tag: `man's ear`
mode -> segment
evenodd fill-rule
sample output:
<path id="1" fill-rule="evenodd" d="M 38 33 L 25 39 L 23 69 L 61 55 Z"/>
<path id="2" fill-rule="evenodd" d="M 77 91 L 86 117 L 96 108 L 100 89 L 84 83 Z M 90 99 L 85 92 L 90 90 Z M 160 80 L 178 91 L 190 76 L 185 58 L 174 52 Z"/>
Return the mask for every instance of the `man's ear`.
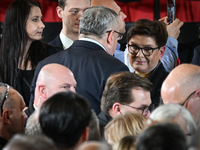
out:
<path id="1" fill-rule="evenodd" d="M 58 7 L 57 5 L 56 10 L 58 17 L 62 19 L 63 17 L 63 10 L 59 5 Z"/>
<path id="2" fill-rule="evenodd" d="M 89 127 L 86 127 L 82 135 L 83 135 L 83 139 L 82 137 L 83 142 L 87 141 L 89 137 Z"/>
<path id="3" fill-rule="evenodd" d="M 43 85 L 39 85 L 38 88 L 39 95 L 44 99 L 47 99 L 47 90 L 45 86 Z"/>
<path id="4" fill-rule="evenodd" d="M 160 51 L 159 60 L 161 60 L 165 52 L 165 48 L 167 47 L 164 46 L 162 47 L 161 47 L 159 51 Z"/>
<path id="5" fill-rule="evenodd" d="M 122 113 L 121 110 L 121 106 L 123 106 L 119 103 L 114 103 L 112 109 L 112 111 L 114 116 L 113 117 L 117 116 Z"/>
<path id="6" fill-rule="evenodd" d="M 3 123 L 11 125 L 9 124 L 11 124 L 10 115 L 11 112 L 7 109 L 5 109 L 2 114 L 3 122 Z"/>
<path id="7" fill-rule="evenodd" d="M 107 45 L 108 45 L 106 50 L 108 51 L 106 52 L 113 56 L 114 53 L 112 49 L 113 49 L 113 43 L 114 41 L 112 40 L 115 40 L 113 35 L 114 33 L 113 29 L 112 31 L 107 33 L 108 34 L 107 37 Z"/>
<path id="8" fill-rule="evenodd" d="M 196 93 L 195 91 L 194 96 L 200 98 L 200 90 L 196 90 Z"/>

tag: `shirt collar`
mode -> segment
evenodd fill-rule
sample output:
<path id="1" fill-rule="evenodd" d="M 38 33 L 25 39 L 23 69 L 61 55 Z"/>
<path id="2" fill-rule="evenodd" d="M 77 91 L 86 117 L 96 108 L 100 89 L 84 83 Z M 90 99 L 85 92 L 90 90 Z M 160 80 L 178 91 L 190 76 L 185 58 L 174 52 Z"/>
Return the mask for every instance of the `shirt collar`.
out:
<path id="1" fill-rule="evenodd" d="M 107 52 L 103 45 L 102 45 L 98 42 L 92 39 L 88 38 L 79 38 L 79 40 L 89 41 L 94 43 L 100 46 Z"/>
<path id="2" fill-rule="evenodd" d="M 59 37 L 60 35 L 60 37 L 63 47 L 64 50 L 68 48 L 73 44 L 73 40 L 72 40 L 63 34 L 61 30 Z"/>

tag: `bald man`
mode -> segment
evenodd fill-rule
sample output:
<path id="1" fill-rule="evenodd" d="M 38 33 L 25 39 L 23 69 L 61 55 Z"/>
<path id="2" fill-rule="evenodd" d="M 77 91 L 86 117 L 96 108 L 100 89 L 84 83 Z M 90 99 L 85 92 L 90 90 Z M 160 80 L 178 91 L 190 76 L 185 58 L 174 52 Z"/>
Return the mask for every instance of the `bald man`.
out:
<path id="1" fill-rule="evenodd" d="M 200 124 L 200 67 L 195 65 L 189 64 L 183 64 L 178 66 L 174 69 L 171 72 L 165 80 L 162 85 L 161 90 L 161 94 L 164 104 L 172 103 L 176 103 L 181 105 L 185 107 L 191 114 L 197 126 L 199 126 Z"/>
<path id="2" fill-rule="evenodd" d="M 0 117 L 0 149 L 2 149 L 5 145 L 12 137 L 14 134 L 19 133 L 23 133 L 24 131 L 25 119 L 28 117 L 24 114 L 23 110 L 25 106 L 25 103 L 22 96 L 17 91 L 6 84 L 0 83 L 0 108 L 1 112 Z"/>
<path id="3" fill-rule="evenodd" d="M 176 67 L 178 58 L 178 53 L 177 49 L 178 43 L 177 38 L 179 37 L 180 31 L 181 26 L 182 28 L 183 22 L 178 19 L 177 18 L 174 22 L 167 26 L 168 38 L 166 45 L 166 49 L 161 61 L 166 71 L 169 72 L 175 67 Z M 113 10 L 118 14 L 119 18 L 119 30 L 121 33 L 125 33 L 125 24 L 124 20 L 127 16 L 122 12 L 120 8 L 116 3 L 114 0 L 91 0 L 91 6 L 104 6 L 109 8 Z M 134 70 L 132 66 L 130 64 L 128 58 L 128 49 L 126 48 L 125 52 L 121 51 L 120 49 L 120 45 L 119 42 L 116 50 L 114 54 L 114 56 L 126 64 L 131 72 L 134 72 Z M 159 20 L 162 21 L 166 22 L 167 18 L 165 17 Z"/>
<path id="4" fill-rule="evenodd" d="M 39 108 L 43 103 L 45 101 L 50 97 L 56 93 L 65 91 L 69 91 L 68 90 L 73 92 L 76 93 L 75 89 L 76 85 L 77 84 L 73 74 L 68 68 L 62 65 L 53 63 L 44 66 L 39 73 L 36 83 L 35 91 L 35 95 L 33 104 L 29 106 L 29 108 L 25 110 L 25 114 L 26 113 L 28 117 L 33 113 L 35 109 Z"/>

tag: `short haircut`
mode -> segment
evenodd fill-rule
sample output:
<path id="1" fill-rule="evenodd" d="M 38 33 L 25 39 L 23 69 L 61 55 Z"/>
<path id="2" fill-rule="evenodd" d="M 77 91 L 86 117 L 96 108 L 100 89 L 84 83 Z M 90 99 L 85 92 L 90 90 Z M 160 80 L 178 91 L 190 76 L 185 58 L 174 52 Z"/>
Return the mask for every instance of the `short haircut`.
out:
<path id="1" fill-rule="evenodd" d="M 35 110 L 27 120 L 26 126 L 25 129 L 25 134 L 28 135 L 41 135 L 43 134 L 40 126 L 39 120 L 39 116 L 36 116 L 39 110 Z"/>
<path id="2" fill-rule="evenodd" d="M 64 9 L 67 4 L 67 0 L 58 0 L 58 6 L 62 8 L 64 11 Z M 91 3 L 91 0 L 87 0 L 90 1 Z"/>
<path id="3" fill-rule="evenodd" d="M 187 144 L 186 137 L 183 131 L 182 131 L 180 127 L 174 124 L 168 123 L 165 122 L 165 123 L 156 124 L 152 126 L 151 126 L 142 132 L 139 136 L 136 143 L 136 150 L 177 150 L 186 150 L 187 148 Z"/>
<path id="4" fill-rule="evenodd" d="M 148 91 L 150 92 L 152 89 L 152 84 L 148 79 L 141 77 L 134 73 L 126 72 L 121 72 L 113 74 L 107 79 L 107 80 L 104 91 L 103 92 L 101 100 L 101 110 L 108 113 L 111 108 L 112 108 L 113 104 L 117 102 L 122 103 L 129 104 L 133 102 L 134 100 L 134 95 L 132 95 L 132 89 L 142 88 L 143 90 Z"/>
<path id="5" fill-rule="evenodd" d="M 65 5 L 66 7 L 67 0 L 58 0 L 58 6 L 62 8 L 64 11 Z"/>
<path id="6" fill-rule="evenodd" d="M 194 135 L 196 131 L 196 125 L 191 115 L 188 110 L 178 104 L 165 104 L 167 105 L 162 105 L 155 109 L 151 114 L 147 122 L 148 124 L 152 122 L 152 120 L 154 121 L 171 122 L 176 124 L 180 126 L 181 127 L 183 126 L 187 128 L 188 132 L 187 134 L 189 134 Z"/>
<path id="7" fill-rule="evenodd" d="M 133 23 L 133 24 L 129 29 L 127 33 L 127 42 L 129 42 L 133 36 L 134 37 L 136 35 L 141 35 L 150 37 L 156 40 L 155 41 L 155 42 L 159 48 L 160 47 L 165 46 L 165 45 L 167 41 L 168 35 L 167 31 L 166 26 L 163 22 L 159 21 L 151 21 L 147 19 L 140 19 Z"/>
<path id="8" fill-rule="evenodd" d="M 40 109 L 39 118 L 40 125 L 44 134 L 51 138 L 55 143 L 58 148 L 60 148 L 65 149 L 74 147 L 79 140 L 80 136 L 81 136 L 88 125 L 91 117 L 91 107 L 88 101 L 86 100 L 82 97 L 70 91 L 65 91 L 67 92 L 61 92 L 56 94 L 51 97 L 46 101 L 43 103 Z"/>
<path id="9" fill-rule="evenodd" d="M 118 16 L 116 12 L 110 9 L 103 6 L 93 6 L 95 7 L 91 7 L 86 10 L 85 11 L 82 16 L 80 22 L 80 33 L 86 36 L 87 38 L 87 35 L 91 35 L 96 37 L 97 38 L 101 39 L 106 33 L 107 30 L 114 30 L 114 28 L 118 28 L 118 24 L 119 24 L 118 20 Z"/>
<path id="10" fill-rule="evenodd" d="M 2 87 L 6 89 L 4 90 L 0 90 L 0 108 L 1 110 L 1 105 L 2 105 L 5 94 L 7 87 L 8 86 L 9 86 L 9 90 L 8 93 L 10 91 L 10 89 L 14 89 L 12 87 L 7 84 L 0 82 L 0 89 Z M 14 106 L 13 103 L 13 96 L 11 99 L 10 93 L 7 94 L 7 96 L 6 100 L 5 100 L 2 108 L 4 109 L 5 108 L 10 108 Z M 2 111 L 3 113 L 3 110 Z"/>
<path id="11" fill-rule="evenodd" d="M 116 150 L 135 150 L 136 136 L 132 135 L 129 135 L 124 137 L 118 142 L 116 143 L 118 144 L 115 144 L 113 149 Z"/>
<path id="12" fill-rule="evenodd" d="M 116 116 L 113 120 L 108 123 L 105 128 L 104 133 L 106 140 L 112 142 L 112 144 L 116 144 L 120 139 L 128 135 L 134 135 L 136 136 L 140 134 L 143 130 L 145 126 L 146 122 L 146 118 L 142 115 L 136 112 L 126 112 L 126 113 Z"/>
<path id="13" fill-rule="evenodd" d="M 92 112 L 90 121 L 89 126 L 89 135 L 88 140 L 90 141 L 91 140 L 100 141 L 101 139 L 100 130 L 99 125 L 99 121 L 96 114 L 94 110 L 92 108 L 91 112 Z"/>
<path id="14" fill-rule="evenodd" d="M 45 136 L 40 136 L 26 135 L 16 134 L 8 143 L 6 146 L 6 150 L 56 150 L 56 146 L 54 144 L 52 140 Z"/>

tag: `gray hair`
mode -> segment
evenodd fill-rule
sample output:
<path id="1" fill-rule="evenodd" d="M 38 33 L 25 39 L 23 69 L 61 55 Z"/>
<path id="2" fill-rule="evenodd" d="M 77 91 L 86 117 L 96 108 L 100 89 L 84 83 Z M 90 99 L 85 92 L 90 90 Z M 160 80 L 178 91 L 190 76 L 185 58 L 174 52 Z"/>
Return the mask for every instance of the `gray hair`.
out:
<path id="1" fill-rule="evenodd" d="M 176 123 L 180 126 L 186 125 L 187 129 L 190 134 L 194 134 L 196 132 L 196 128 L 197 128 L 195 123 L 189 111 L 180 105 L 178 104 L 165 104 L 167 105 L 162 105 L 155 109 L 151 114 L 148 120 L 147 119 L 147 124 L 151 124 L 152 120 L 155 121 L 169 122 Z"/>
<path id="2" fill-rule="evenodd" d="M 52 140 L 45 136 L 26 135 L 16 134 L 8 143 L 3 149 L 4 150 L 56 150 L 56 148 Z"/>
<path id="3" fill-rule="evenodd" d="M 40 125 L 38 115 L 39 115 L 37 111 L 39 110 L 35 110 L 33 114 L 27 119 L 27 121 L 25 129 L 25 134 L 28 135 L 43 135 Z"/>
<path id="4" fill-rule="evenodd" d="M 118 16 L 116 12 L 106 7 L 102 6 L 93 6 L 95 7 L 91 7 L 86 10 L 85 11 L 82 16 L 80 22 L 80 33 L 86 35 L 92 35 L 98 38 L 102 38 L 103 36 L 106 32 L 106 30 L 108 30 L 115 27 L 116 28 L 117 28 L 119 23 Z"/>

